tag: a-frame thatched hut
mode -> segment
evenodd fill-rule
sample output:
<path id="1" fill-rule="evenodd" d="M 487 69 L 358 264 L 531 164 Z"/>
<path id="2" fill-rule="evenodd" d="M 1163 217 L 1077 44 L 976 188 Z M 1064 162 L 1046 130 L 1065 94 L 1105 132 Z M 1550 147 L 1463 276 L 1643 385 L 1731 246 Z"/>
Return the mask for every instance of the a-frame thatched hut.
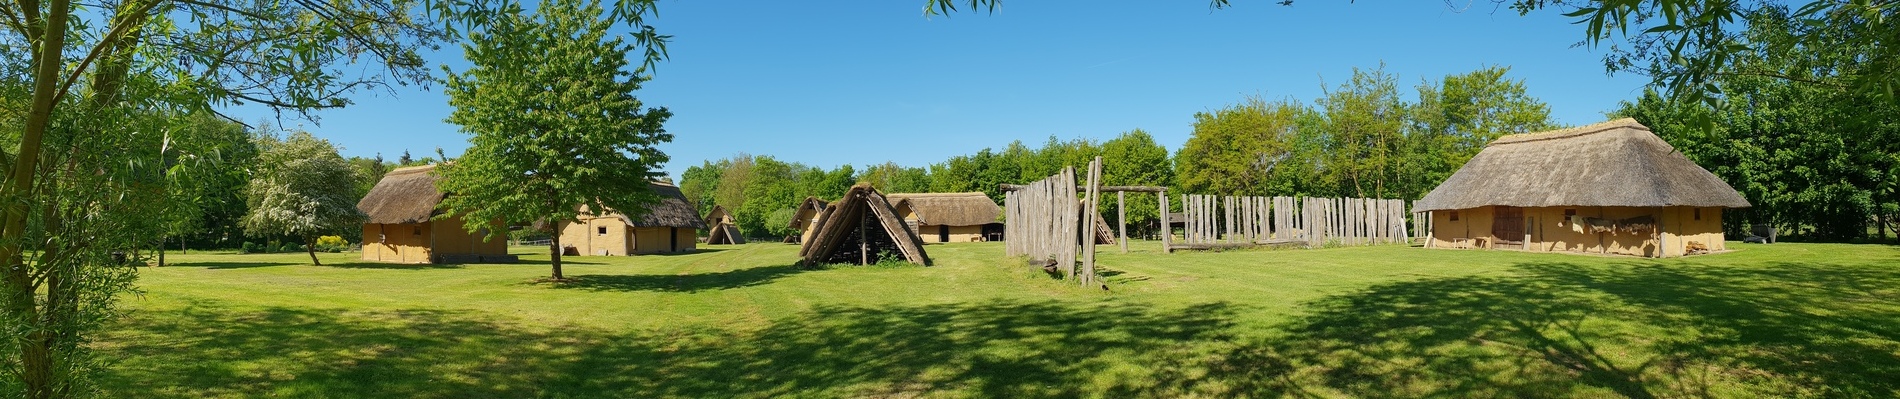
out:
<path id="1" fill-rule="evenodd" d="M 801 246 L 800 255 L 804 264 L 841 263 L 854 263 L 861 264 L 877 262 L 886 257 L 899 257 L 913 264 L 929 265 L 929 259 L 919 238 L 902 219 L 886 197 L 867 184 L 861 183 L 851 188 L 845 195 L 825 209 L 813 224 L 814 234 Z"/>
<path id="2" fill-rule="evenodd" d="M 563 221 L 560 227 L 562 245 L 580 255 L 622 255 L 684 252 L 696 250 L 697 230 L 707 228 L 705 223 L 677 186 L 659 182 L 650 182 L 649 188 L 661 198 L 658 203 L 651 205 L 649 214 L 633 217 L 610 210 L 598 216 L 588 215 L 584 209 L 579 221 Z"/>
<path id="3" fill-rule="evenodd" d="M 745 244 L 746 239 L 737 226 L 733 217 L 723 206 L 715 205 L 705 218 L 704 223 L 710 229 L 707 240 L 707 244 L 714 245 Z"/>
<path id="4" fill-rule="evenodd" d="M 450 263 L 515 262 L 517 257 L 508 254 L 505 239 L 487 239 L 489 230 L 506 228 L 498 221 L 472 234 L 466 230 L 464 220 L 460 216 L 439 220 L 433 218 L 440 214 L 435 208 L 446 196 L 434 187 L 438 177 L 434 172 L 435 164 L 395 169 L 387 173 L 356 205 L 369 217 L 363 226 L 362 260 L 399 263 Z"/>
<path id="5" fill-rule="evenodd" d="M 983 192 L 966 192 L 962 193 L 896 193 L 888 195 L 899 216 L 912 226 L 926 242 L 971 242 L 984 240 L 986 227 L 1000 226 L 997 220 L 1003 210 Z"/>
<path id="6" fill-rule="evenodd" d="M 829 203 L 816 197 L 806 197 L 797 208 L 789 224 L 790 228 L 800 232 L 796 235 L 787 237 L 786 243 L 802 243 L 808 241 L 814 231 L 812 227 L 821 213 L 828 207 Z"/>
<path id="7" fill-rule="evenodd" d="M 1427 247 L 1512 249 L 1667 257 L 1725 249 L 1721 218 L 1723 209 L 1751 206 L 1732 187 L 1690 160 L 1633 119 L 1624 119 L 1563 130 L 1506 136 L 1491 143 L 1452 176 L 1415 204 L 1414 212 L 1431 212 Z"/>

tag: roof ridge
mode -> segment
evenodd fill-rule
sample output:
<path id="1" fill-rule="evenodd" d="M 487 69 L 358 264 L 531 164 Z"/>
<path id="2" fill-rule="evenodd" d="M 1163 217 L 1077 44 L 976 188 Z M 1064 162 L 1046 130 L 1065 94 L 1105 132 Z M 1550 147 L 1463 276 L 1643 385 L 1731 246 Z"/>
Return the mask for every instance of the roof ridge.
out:
<path id="1" fill-rule="evenodd" d="M 1648 127 L 1641 124 L 1634 119 L 1626 117 L 1592 124 L 1562 129 L 1539 132 L 1505 135 L 1493 141 L 1490 145 L 1510 144 L 1568 138 L 1592 134 L 1622 128 L 1631 128 L 1646 131 L 1651 131 Z"/>

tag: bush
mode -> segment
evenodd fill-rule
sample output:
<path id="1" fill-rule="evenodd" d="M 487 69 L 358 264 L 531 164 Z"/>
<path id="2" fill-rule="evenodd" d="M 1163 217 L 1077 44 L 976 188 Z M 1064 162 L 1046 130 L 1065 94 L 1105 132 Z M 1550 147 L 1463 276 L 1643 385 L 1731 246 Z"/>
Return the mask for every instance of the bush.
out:
<path id="1" fill-rule="evenodd" d="M 239 249 L 239 254 L 248 254 L 257 253 L 261 252 L 259 246 L 255 243 L 246 241 L 242 243 Z"/>
<path id="2" fill-rule="evenodd" d="M 281 248 L 276 251 L 279 252 L 304 252 L 304 246 L 294 243 L 284 243 Z"/>
<path id="3" fill-rule="evenodd" d="M 349 243 L 340 236 L 330 235 L 325 236 L 320 236 L 316 241 L 316 251 L 335 253 L 343 252 L 349 249 Z"/>

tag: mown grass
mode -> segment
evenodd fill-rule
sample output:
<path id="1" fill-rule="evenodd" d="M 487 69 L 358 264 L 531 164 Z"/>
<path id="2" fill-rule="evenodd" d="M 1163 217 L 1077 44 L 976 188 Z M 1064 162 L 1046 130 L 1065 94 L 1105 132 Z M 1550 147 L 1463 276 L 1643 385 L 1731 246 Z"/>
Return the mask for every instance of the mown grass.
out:
<path id="1" fill-rule="evenodd" d="M 102 383 L 110 397 L 1071 397 L 1420 397 L 1853 397 L 1900 396 L 1900 251 L 1892 246 L 1813 244 L 1739 245 L 1739 252 L 1670 260 L 1383 247 L 1161 254 L 1157 245 L 1137 242 L 1130 255 L 1105 246 L 1099 260 L 1109 273 L 1109 291 L 1069 286 L 1002 257 L 1000 243 L 931 245 L 934 267 L 839 267 L 812 271 L 793 267 L 795 245 L 714 246 L 690 256 L 566 257 L 571 284 L 535 283 L 548 272 L 544 256 L 522 248 L 527 263 L 514 265 L 412 266 L 353 262 L 354 254 L 325 254 L 325 266 L 308 266 L 304 255 L 172 255 L 173 266 L 143 270 L 141 295 L 124 301 L 130 315 L 98 344 L 116 363 Z"/>

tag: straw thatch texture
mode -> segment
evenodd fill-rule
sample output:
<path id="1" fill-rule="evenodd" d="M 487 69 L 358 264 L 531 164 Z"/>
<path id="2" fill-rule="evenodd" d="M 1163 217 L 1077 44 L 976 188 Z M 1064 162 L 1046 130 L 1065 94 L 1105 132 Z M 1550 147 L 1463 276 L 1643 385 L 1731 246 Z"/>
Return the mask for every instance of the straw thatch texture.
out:
<path id="1" fill-rule="evenodd" d="M 707 240 L 707 244 L 746 244 L 746 239 L 737 226 L 731 214 L 721 206 L 715 205 L 704 219 L 704 223 L 711 227 Z"/>
<path id="2" fill-rule="evenodd" d="M 826 201 L 816 197 L 808 196 L 799 205 L 795 210 L 794 216 L 790 222 L 789 227 L 796 230 L 804 230 L 809 219 L 816 216 L 806 216 L 821 214 L 830 204 Z"/>
<path id="3" fill-rule="evenodd" d="M 697 213 L 695 207 L 691 205 L 678 187 L 670 184 L 658 182 L 650 182 L 650 189 L 660 197 L 660 202 L 649 206 L 650 212 L 637 218 L 631 218 L 623 214 L 619 214 L 631 227 L 672 227 L 702 229 L 707 228 L 707 224 Z"/>
<path id="4" fill-rule="evenodd" d="M 929 266 L 929 259 L 917 234 L 900 218 L 889 200 L 869 185 L 861 183 L 853 187 L 842 197 L 822 212 L 812 227 L 815 231 L 810 239 L 806 240 L 801 247 L 800 254 L 806 264 L 876 262 L 879 255 L 893 253 L 901 254 L 907 262 Z"/>
<path id="5" fill-rule="evenodd" d="M 1667 206 L 1732 207 L 1751 206 L 1733 188 L 1690 160 L 1633 119 L 1624 119 L 1557 131 L 1506 136 L 1493 142 L 1444 182 L 1416 203 L 1415 211 L 1468 209 L 1494 205 L 1521 207 L 1598 206 L 1656 207 Z"/>
<path id="6" fill-rule="evenodd" d="M 401 224 L 426 222 L 434 215 L 436 207 L 445 196 L 434 187 L 437 175 L 433 173 L 435 165 L 426 165 L 395 169 L 387 173 L 358 203 L 357 207 L 368 216 L 367 224 Z"/>
<path id="7" fill-rule="evenodd" d="M 888 194 L 895 208 L 902 208 L 908 206 L 920 225 L 939 225 L 962 226 L 981 225 L 996 222 L 1001 212 L 1001 208 L 983 192 L 967 192 L 965 193 L 908 193 Z"/>

